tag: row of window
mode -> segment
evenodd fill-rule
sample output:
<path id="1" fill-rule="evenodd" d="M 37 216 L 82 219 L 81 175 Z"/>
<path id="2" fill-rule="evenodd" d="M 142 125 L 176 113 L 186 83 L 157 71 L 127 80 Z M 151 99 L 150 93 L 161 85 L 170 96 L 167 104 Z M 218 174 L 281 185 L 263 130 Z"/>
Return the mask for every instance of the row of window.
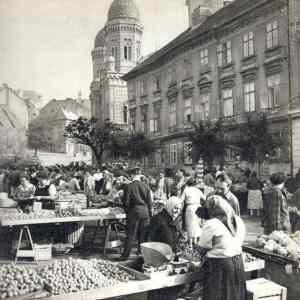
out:
<path id="1" fill-rule="evenodd" d="M 217 46 L 217 62 L 218 66 L 223 66 L 232 63 L 232 42 L 229 40 Z M 279 30 L 278 21 L 274 21 L 267 24 L 266 27 L 266 43 L 267 49 L 273 48 L 279 45 Z M 255 44 L 254 34 L 251 30 L 251 32 L 245 33 L 242 40 L 243 44 L 243 57 L 249 57 L 255 54 Z M 192 73 L 192 65 L 190 60 L 184 59 L 183 74 L 184 78 L 189 77 Z M 209 52 L 207 48 L 200 50 L 200 65 L 207 65 L 209 62 Z M 171 68 L 168 72 L 167 79 L 168 83 L 170 84 L 177 81 L 177 77 L 175 68 Z M 153 78 L 153 90 L 157 91 L 161 89 L 161 76 L 156 74 Z M 146 95 L 148 87 L 148 78 L 143 78 L 140 83 L 140 91 L 141 95 Z M 129 96 L 134 98 L 135 94 L 135 88 L 132 82 L 129 86 Z M 125 50 L 124 48 L 124 55 L 129 51 L 131 57 L 131 50 Z M 128 57 L 128 54 L 125 56 Z"/>
<path id="2" fill-rule="evenodd" d="M 210 100 L 211 96 L 210 92 L 205 93 L 201 93 L 199 97 L 199 101 L 193 105 L 192 98 L 184 99 L 184 108 L 183 112 L 184 116 L 184 124 L 188 125 L 194 120 L 193 115 L 197 115 L 197 119 L 208 119 L 210 112 Z M 280 74 L 275 74 L 267 77 L 267 83 L 268 93 L 265 95 L 259 95 L 260 105 L 260 109 L 267 109 L 279 106 L 280 78 Z M 248 81 L 243 84 L 244 112 L 253 112 L 257 110 L 257 100 L 258 95 L 255 81 Z M 224 88 L 221 92 L 223 107 L 223 117 L 229 117 L 234 116 L 235 112 L 234 89 L 232 88 Z M 150 133 L 160 132 L 161 128 L 161 106 L 154 103 L 153 110 L 153 119 L 150 120 Z M 168 114 L 169 122 L 169 128 L 175 128 L 177 125 L 177 101 L 169 102 Z M 141 110 L 141 128 L 143 132 L 148 133 L 148 114 L 147 107 L 143 107 Z M 131 130 L 135 131 L 137 118 L 135 109 L 130 112 L 130 126 Z"/>
<path id="3" fill-rule="evenodd" d="M 134 60 L 133 49 L 133 44 L 131 39 L 125 39 L 124 42 L 123 51 L 120 55 L 121 57 L 123 54 L 123 58 L 130 61 Z M 142 42 L 138 41 L 136 43 L 136 59 L 137 61 L 140 59 L 141 55 L 141 43 Z M 119 46 L 112 46 L 111 49 L 111 55 L 117 59 L 119 55 Z"/>
<path id="4" fill-rule="evenodd" d="M 276 74 L 267 77 L 267 83 L 268 93 L 265 95 L 259 95 L 260 105 L 260 109 L 268 109 L 274 107 L 279 107 L 280 91 L 280 74 Z M 256 100 L 258 96 L 256 85 L 255 81 L 251 81 L 244 83 L 243 88 L 244 110 L 246 112 L 252 112 L 257 110 L 256 104 Z M 229 117 L 235 115 L 234 103 L 233 88 L 227 88 L 222 90 L 223 110 L 223 117 Z"/>
<path id="5" fill-rule="evenodd" d="M 184 142 L 186 143 L 182 143 L 170 144 L 169 158 L 169 162 L 171 166 L 176 166 L 179 162 L 179 155 L 180 149 L 183 145 L 183 163 L 187 165 L 192 164 L 192 143 L 190 142 Z"/>
<path id="6" fill-rule="evenodd" d="M 229 40 L 217 46 L 217 58 L 218 66 L 226 65 L 232 63 L 232 42 Z M 279 45 L 279 28 L 278 21 L 274 21 L 266 25 L 266 48 L 271 49 Z M 254 33 L 251 31 L 244 34 L 242 39 L 243 47 L 243 57 L 246 58 L 251 56 L 255 54 L 255 44 Z M 208 53 L 207 49 L 203 49 L 200 53 L 200 63 L 203 65 L 208 64 Z"/>

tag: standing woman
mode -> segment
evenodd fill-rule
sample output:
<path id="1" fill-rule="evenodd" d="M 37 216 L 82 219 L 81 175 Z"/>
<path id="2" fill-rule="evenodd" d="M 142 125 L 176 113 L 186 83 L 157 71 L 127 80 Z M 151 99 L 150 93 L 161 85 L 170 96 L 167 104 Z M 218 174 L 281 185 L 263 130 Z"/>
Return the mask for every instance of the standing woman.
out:
<path id="1" fill-rule="evenodd" d="M 182 199 L 186 207 L 185 209 L 185 213 L 183 217 L 184 219 L 185 229 L 188 235 L 190 247 L 193 247 L 193 244 L 196 243 L 202 232 L 201 227 L 201 221 L 196 214 L 197 209 L 201 206 L 201 201 L 205 199 L 204 194 L 196 187 L 197 183 L 195 178 L 191 178 L 186 182 L 186 186 L 184 190 L 182 195 Z"/>
<path id="2" fill-rule="evenodd" d="M 258 180 L 256 172 L 253 172 L 249 180 L 247 185 L 248 191 L 248 209 L 249 213 L 251 216 L 255 214 L 257 214 L 257 216 L 260 216 L 263 208 L 262 189 L 262 185 L 260 181 Z"/>
<path id="3" fill-rule="evenodd" d="M 208 198 L 205 203 L 205 206 L 197 211 L 201 211 L 200 217 L 207 219 L 203 228 L 203 232 L 198 243 L 199 249 L 206 258 L 204 265 L 204 274 L 206 274 L 204 284 L 204 295 L 203 299 L 208 300 L 246 300 L 246 284 L 243 260 L 242 255 L 242 246 L 245 236 L 245 226 L 241 218 L 235 214 L 230 204 L 219 196 L 215 195 Z"/>

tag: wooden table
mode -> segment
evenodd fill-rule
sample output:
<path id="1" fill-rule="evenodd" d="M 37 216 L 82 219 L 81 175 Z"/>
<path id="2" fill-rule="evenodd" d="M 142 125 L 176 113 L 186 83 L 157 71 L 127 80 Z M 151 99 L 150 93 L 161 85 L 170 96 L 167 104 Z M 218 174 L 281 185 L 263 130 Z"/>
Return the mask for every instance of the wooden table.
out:
<path id="1" fill-rule="evenodd" d="M 126 214 L 121 212 L 119 213 L 115 213 L 111 212 L 111 213 L 94 216 L 85 216 L 63 217 L 44 218 L 36 219 L 12 220 L 1 220 L 1 226 L 6 227 L 19 227 L 19 235 L 15 260 L 16 263 L 19 258 L 33 258 L 36 262 L 36 257 L 34 247 L 34 242 L 31 235 L 30 229 L 30 225 L 52 224 L 75 223 L 80 223 L 84 224 L 84 223 L 92 221 L 97 221 L 98 223 L 97 228 L 101 221 L 120 220 L 126 219 Z M 22 250 L 20 249 L 23 237 L 25 232 L 28 237 L 29 243 L 32 249 L 28 250 Z M 105 241 L 109 240 L 110 227 L 108 227 Z"/>
<path id="2" fill-rule="evenodd" d="M 140 294 L 144 294 L 155 290 L 173 287 L 182 285 L 194 282 L 203 280 L 203 273 L 200 271 L 196 272 L 179 275 L 175 275 L 155 278 L 139 281 L 131 281 L 126 283 L 122 283 L 116 286 L 107 288 L 85 291 L 81 292 L 55 296 L 51 296 L 40 299 L 42 300 L 64 300 L 68 299 L 77 300 L 99 300 L 112 298 L 130 295 Z M 142 299 L 140 296 L 136 299 Z"/>
<path id="3" fill-rule="evenodd" d="M 66 223 L 87 222 L 91 221 L 108 220 L 119 219 L 119 220 L 127 218 L 125 213 L 120 213 L 116 214 L 110 213 L 110 214 L 94 216 L 85 216 L 67 217 L 63 217 L 39 219 L 17 220 L 1 220 L 1 226 L 6 227 L 10 227 L 25 226 L 41 224 L 55 224 Z"/>

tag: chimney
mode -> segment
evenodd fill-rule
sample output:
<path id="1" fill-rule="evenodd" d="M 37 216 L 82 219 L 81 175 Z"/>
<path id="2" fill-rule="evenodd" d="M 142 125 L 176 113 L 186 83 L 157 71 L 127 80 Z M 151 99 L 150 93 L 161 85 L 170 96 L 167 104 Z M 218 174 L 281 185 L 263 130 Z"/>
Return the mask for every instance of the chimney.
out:
<path id="1" fill-rule="evenodd" d="M 188 13 L 189 23 L 189 27 L 192 27 L 192 16 L 193 12 L 191 2 L 193 0 L 186 0 L 186 3 L 185 3 L 188 8 Z"/>
<path id="2" fill-rule="evenodd" d="M 213 14 L 224 6 L 224 0 L 186 0 L 186 5 L 188 6 L 189 16 L 189 26 L 192 27 L 196 26 L 204 22 L 209 16 Z"/>

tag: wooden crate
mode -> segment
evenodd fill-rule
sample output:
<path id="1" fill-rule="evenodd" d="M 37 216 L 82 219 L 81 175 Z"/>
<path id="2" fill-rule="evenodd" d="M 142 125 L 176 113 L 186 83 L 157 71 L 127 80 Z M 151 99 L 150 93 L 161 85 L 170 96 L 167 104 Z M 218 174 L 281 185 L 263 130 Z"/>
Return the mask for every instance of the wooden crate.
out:
<path id="1" fill-rule="evenodd" d="M 282 265 L 271 261 L 267 261 L 266 264 L 266 275 L 270 280 L 274 281 L 283 286 L 287 287 L 288 292 L 287 299 L 290 300 L 299 300 L 300 298 L 300 269 L 287 264 L 288 265 Z"/>
<path id="2" fill-rule="evenodd" d="M 249 280 L 247 282 L 247 300 L 256 300 L 260 299 L 271 300 L 287 300 L 287 290 L 286 288 L 275 283 L 264 278 L 257 278 L 259 279 Z"/>
<path id="3" fill-rule="evenodd" d="M 34 247 L 35 259 L 38 261 L 44 261 L 51 260 L 52 256 L 52 244 L 48 244 L 42 245 L 35 244 Z"/>

